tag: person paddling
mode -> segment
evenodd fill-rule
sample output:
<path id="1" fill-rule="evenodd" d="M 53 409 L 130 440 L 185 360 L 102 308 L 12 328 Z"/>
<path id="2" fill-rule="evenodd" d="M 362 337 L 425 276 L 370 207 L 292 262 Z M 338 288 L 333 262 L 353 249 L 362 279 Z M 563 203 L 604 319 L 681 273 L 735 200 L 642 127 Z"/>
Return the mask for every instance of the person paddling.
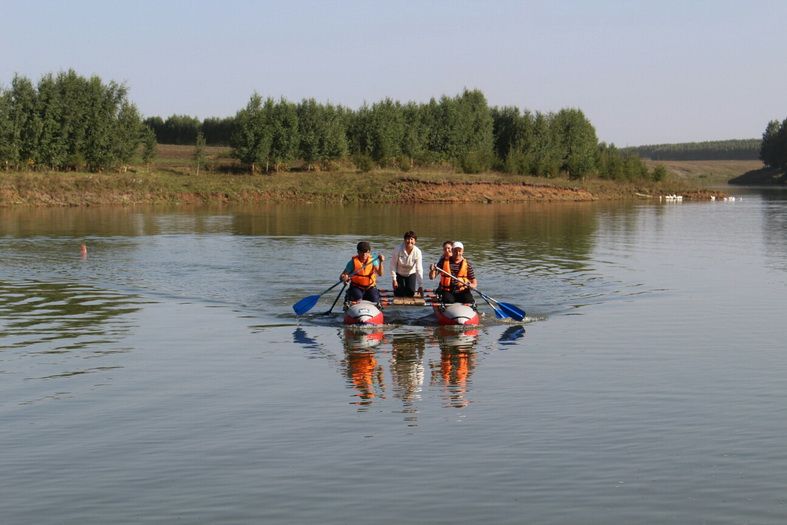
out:
<path id="1" fill-rule="evenodd" d="M 377 258 L 380 262 L 376 264 L 371 255 L 371 248 L 369 242 L 362 241 L 357 244 L 357 255 L 352 257 L 340 275 L 340 280 L 351 283 L 345 296 L 346 301 L 355 302 L 364 299 L 379 305 L 380 295 L 376 285 L 376 277 L 382 275 L 384 270 L 384 257 L 381 253 Z"/>
<path id="2" fill-rule="evenodd" d="M 399 297 L 414 297 L 417 291 L 419 295 L 423 295 L 423 272 L 422 253 L 420 249 L 415 246 L 417 237 L 414 231 L 407 231 L 404 235 L 402 244 L 398 246 L 394 249 L 391 261 L 391 273 L 394 296 Z"/>
<path id="3" fill-rule="evenodd" d="M 445 256 L 446 244 L 444 242 L 444 254 L 437 263 L 430 266 L 430 278 L 434 279 L 438 273 L 437 267 L 454 276 L 456 280 L 440 272 L 440 281 L 436 292 L 442 303 L 452 303 L 459 302 L 467 304 L 475 304 L 471 289 L 477 287 L 477 281 L 472 264 L 463 257 L 464 251 L 463 243 L 456 241 L 451 244 L 451 258 Z"/>

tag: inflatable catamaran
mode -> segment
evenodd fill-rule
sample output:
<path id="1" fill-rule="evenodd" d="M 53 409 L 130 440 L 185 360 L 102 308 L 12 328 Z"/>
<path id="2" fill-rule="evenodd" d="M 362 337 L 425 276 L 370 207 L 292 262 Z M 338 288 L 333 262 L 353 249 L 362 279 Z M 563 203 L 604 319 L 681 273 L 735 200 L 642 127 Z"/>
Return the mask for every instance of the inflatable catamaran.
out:
<path id="1" fill-rule="evenodd" d="M 439 325 L 478 325 L 480 320 L 479 314 L 474 304 L 464 304 L 460 303 L 442 304 L 433 293 L 428 293 L 425 297 L 418 295 L 411 297 L 394 297 L 390 291 L 380 289 L 382 302 L 380 306 L 386 309 L 390 307 L 400 307 L 404 308 L 417 307 L 431 307 Z M 384 313 L 375 303 L 363 300 L 357 302 L 345 304 L 343 323 L 347 325 L 380 325 L 384 323 Z"/>

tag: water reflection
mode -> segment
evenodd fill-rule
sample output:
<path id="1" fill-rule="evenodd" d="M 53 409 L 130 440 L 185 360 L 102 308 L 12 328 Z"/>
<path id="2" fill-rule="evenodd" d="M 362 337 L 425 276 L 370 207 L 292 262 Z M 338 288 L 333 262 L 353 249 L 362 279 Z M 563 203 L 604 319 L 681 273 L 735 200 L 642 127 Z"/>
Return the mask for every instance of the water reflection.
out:
<path id="1" fill-rule="evenodd" d="M 347 380 L 347 385 L 353 392 L 353 404 L 361 411 L 366 411 L 375 401 L 388 399 L 389 394 L 393 399 L 401 401 L 405 422 L 414 427 L 418 422 L 418 402 L 422 399 L 427 367 L 429 371 L 429 386 L 437 389 L 446 407 L 465 408 L 470 402 L 469 390 L 471 376 L 477 365 L 477 346 L 480 332 L 477 328 L 469 329 L 443 326 L 420 332 L 409 331 L 388 333 L 381 329 L 365 330 L 354 327 L 345 329 L 340 333 L 345 352 L 339 368 Z M 502 339 L 516 340 L 524 334 L 524 327 L 509 327 Z M 302 342 L 306 348 L 311 348 L 317 342 L 299 332 L 293 339 Z M 439 351 L 439 357 L 426 357 L 430 348 Z"/>
<path id="2" fill-rule="evenodd" d="M 787 191 L 768 191 L 762 193 L 763 203 L 763 226 L 765 251 L 771 262 L 771 266 L 781 270 L 787 271 L 787 207 L 785 203 L 787 199 Z"/>
<path id="3" fill-rule="evenodd" d="M 81 387 L 91 388 L 107 384 L 111 371 L 124 367 L 117 357 L 130 349 L 117 344 L 136 328 L 128 314 L 138 311 L 141 302 L 137 298 L 78 284 L 28 281 L 20 283 L 0 281 L 0 374 L 4 375 L 3 387 L 9 387 L 16 378 L 20 385 L 10 389 L 2 401 L 24 405 L 71 396 Z M 42 390 L 22 387 L 27 381 L 40 381 Z M 80 379 L 96 374 L 93 380 Z"/>
<path id="4" fill-rule="evenodd" d="M 106 288 L 120 287 L 141 293 L 263 310 L 272 304 L 270 297 L 283 297 L 290 303 L 325 288 L 348 258 L 345 249 L 364 237 L 386 255 L 400 242 L 401 231 L 416 230 L 427 263 L 437 260 L 443 239 L 462 239 L 486 293 L 519 304 L 539 317 L 605 298 L 616 291 L 595 272 L 593 255 L 603 217 L 618 217 L 621 223 L 636 222 L 637 211 L 635 207 L 597 203 L 357 206 L 275 206 L 185 209 L 148 208 L 0 209 L 0 234 L 6 253 L 9 280 L 21 280 L 31 275 L 38 280 L 51 280 L 53 274 L 70 279 L 88 278 Z M 74 266 L 69 256 L 77 254 L 82 240 L 87 238 L 88 264 Z M 296 275 L 296 287 L 289 279 L 271 279 L 271 275 Z"/>
<path id="5" fill-rule="evenodd" d="M 28 352 L 59 353 L 91 347 L 99 347 L 116 340 L 128 333 L 130 326 L 122 317 L 139 309 L 136 298 L 73 283 L 48 283 L 38 282 L 10 283 L 0 280 L 0 318 L 2 322 L 0 333 L 0 351 L 17 348 L 25 348 Z"/>
<path id="6" fill-rule="evenodd" d="M 456 408 L 464 408 L 470 403 L 469 394 L 470 379 L 476 367 L 477 358 L 475 348 L 478 342 L 478 330 L 474 329 L 466 330 L 458 330 L 453 327 L 438 327 L 435 331 L 434 335 L 438 342 L 441 351 L 439 362 L 430 361 L 431 379 L 431 385 L 441 385 L 443 389 L 444 406 Z"/>
<path id="7" fill-rule="evenodd" d="M 379 398 L 384 399 L 386 387 L 384 370 L 378 361 L 375 349 L 383 340 L 384 334 L 382 330 L 367 331 L 348 328 L 344 330 L 345 357 L 342 363 L 350 386 L 355 391 L 354 395 L 357 399 L 352 402 L 362 411 L 367 409 L 374 399 Z"/>
<path id="8" fill-rule="evenodd" d="M 413 333 L 406 333 L 402 334 L 394 334 L 391 341 L 392 349 L 390 365 L 394 397 L 400 399 L 403 406 L 402 410 L 405 415 L 405 421 L 412 426 L 416 426 L 418 413 L 416 403 L 420 398 L 424 381 L 424 356 L 426 348 L 426 340 L 422 335 Z"/>

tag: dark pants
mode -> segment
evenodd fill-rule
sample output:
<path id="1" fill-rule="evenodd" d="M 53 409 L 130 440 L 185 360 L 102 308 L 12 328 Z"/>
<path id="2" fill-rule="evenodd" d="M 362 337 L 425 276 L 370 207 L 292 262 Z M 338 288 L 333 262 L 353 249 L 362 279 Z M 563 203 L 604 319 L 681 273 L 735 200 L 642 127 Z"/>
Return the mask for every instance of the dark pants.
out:
<path id="1" fill-rule="evenodd" d="M 448 304 L 449 303 L 455 303 L 474 304 L 474 300 L 471 289 L 467 289 L 462 291 L 438 290 L 437 294 L 440 298 L 442 303 Z"/>
<path id="2" fill-rule="evenodd" d="M 380 303 L 380 296 L 379 291 L 376 286 L 371 287 L 366 290 L 351 284 L 347 291 L 345 298 L 348 301 L 355 302 L 363 299 L 376 304 Z"/>
<path id="3" fill-rule="evenodd" d="M 394 296 L 399 297 L 413 297 L 416 292 L 416 274 L 414 273 L 408 276 L 403 276 L 397 273 L 396 276 L 397 287 L 394 291 Z"/>

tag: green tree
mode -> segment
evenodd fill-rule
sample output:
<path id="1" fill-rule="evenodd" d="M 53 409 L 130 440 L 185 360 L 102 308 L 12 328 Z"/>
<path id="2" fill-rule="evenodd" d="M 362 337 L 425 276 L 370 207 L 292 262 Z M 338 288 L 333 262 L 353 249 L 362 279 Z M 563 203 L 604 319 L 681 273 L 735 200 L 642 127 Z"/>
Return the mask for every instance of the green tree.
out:
<path id="1" fill-rule="evenodd" d="M 299 141 L 298 118 L 296 105 L 287 101 L 282 98 L 272 106 L 268 121 L 271 131 L 271 142 L 269 158 L 276 171 L 280 170 L 282 166 L 294 159 L 298 153 Z"/>
<path id="2" fill-rule="evenodd" d="M 196 137 L 194 153 L 192 158 L 196 168 L 196 175 L 199 176 L 200 169 L 202 165 L 206 164 L 206 150 L 205 152 L 206 143 L 205 138 L 202 132 L 198 132 Z"/>
<path id="3" fill-rule="evenodd" d="M 322 157 L 322 139 L 326 130 L 327 124 L 323 110 L 314 99 L 304 99 L 296 108 L 298 118 L 299 140 L 299 156 L 307 165 L 307 170 L 311 171 L 314 162 Z"/>
<path id="4" fill-rule="evenodd" d="M 272 140 L 272 131 L 267 121 L 272 111 L 273 101 L 268 98 L 263 107 L 262 97 L 258 94 L 254 93 L 244 109 L 238 111 L 235 117 L 235 130 L 232 136 L 231 145 L 233 149 L 233 156 L 250 168 L 252 174 L 256 171 L 257 167 L 265 163 L 267 172 Z"/>
<path id="5" fill-rule="evenodd" d="M 425 112 L 423 108 L 414 102 L 409 102 L 402 107 L 402 115 L 404 123 L 404 128 L 400 148 L 404 157 L 403 162 L 409 162 L 409 166 L 400 166 L 408 169 L 413 167 L 416 159 L 422 162 L 427 161 L 428 145 L 428 127 L 425 121 Z"/>
<path id="6" fill-rule="evenodd" d="M 452 157 L 465 172 L 480 172 L 486 170 L 491 166 L 494 155 L 493 119 L 485 97 L 480 90 L 465 91 L 456 99 L 456 119 L 450 134 L 451 142 L 449 149 Z"/>
<path id="7" fill-rule="evenodd" d="M 147 167 L 147 171 L 150 172 L 150 166 L 153 159 L 155 157 L 157 144 L 155 133 L 151 127 L 145 125 L 143 129 L 143 142 L 142 159 Z"/>
<path id="8" fill-rule="evenodd" d="M 401 147 L 405 132 L 404 115 L 400 104 L 386 97 L 383 101 L 374 104 L 371 108 L 370 122 L 371 146 L 371 156 L 379 165 L 391 165 L 402 153 Z"/>
<path id="9" fill-rule="evenodd" d="M 769 122 L 763 135 L 760 152 L 760 158 L 766 166 L 783 170 L 787 169 L 787 118 L 781 124 L 776 119 Z"/>
<path id="10" fill-rule="evenodd" d="M 6 134 L 8 143 L 4 141 L 3 147 L 5 163 L 13 169 L 20 169 L 25 166 L 35 166 L 35 153 L 37 145 L 36 141 L 38 122 L 36 111 L 36 90 L 32 83 L 29 79 L 16 75 L 13 79 L 8 94 Z"/>
<path id="11" fill-rule="evenodd" d="M 553 119 L 553 115 L 538 112 L 533 119 L 532 124 L 532 142 L 528 146 L 526 151 L 532 156 L 532 175 L 547 177 L 554 177 L 558 175 L 561 167 L 562 157 L 559 140 L 552 124 Z"/>
<path id="12" fill-rule="evenodd" d="M 562 109 L 555 116 L 552 123 L 560 154 L 561 162 L 561 169 L 567 172 L 570 178 L 575 179 L 583 178 L 595 169 L 595 164 L 598 142 L 595 130 L 590 122 L 579 109 Z"/>
<path id="13" fill-rule="evenodd" d="M 667 176 L 667 171 L 666 167 L 662 164 L 658 164 L 653 170 L 651 177 L 653 181 L 659 182 L 665 180 Z"/>
<path id="14" fill-rule="evenodd" d="M 321 130 L 319 151 L 320 155 L 319 159 L 323 162 L 340 159 L 344 157 L 348 154 L 347 129 L 347 111 L 340 106 L 335 106 L 328 104 L 323 109 L 323 117 L 324 125 Z"/>
<path id="15" fill-rule="evenodd" d="M 67 138 L 64 133 L 64 115 L 63 98 L 56 79 L 50 74 L 42 77 L 37 86 L 36 107 L 36 112 L 39 118 L 37 144 L 36 149 L 37 163 L 53 170 L 60 168 L 65 165 L 68 152 Z"/>

